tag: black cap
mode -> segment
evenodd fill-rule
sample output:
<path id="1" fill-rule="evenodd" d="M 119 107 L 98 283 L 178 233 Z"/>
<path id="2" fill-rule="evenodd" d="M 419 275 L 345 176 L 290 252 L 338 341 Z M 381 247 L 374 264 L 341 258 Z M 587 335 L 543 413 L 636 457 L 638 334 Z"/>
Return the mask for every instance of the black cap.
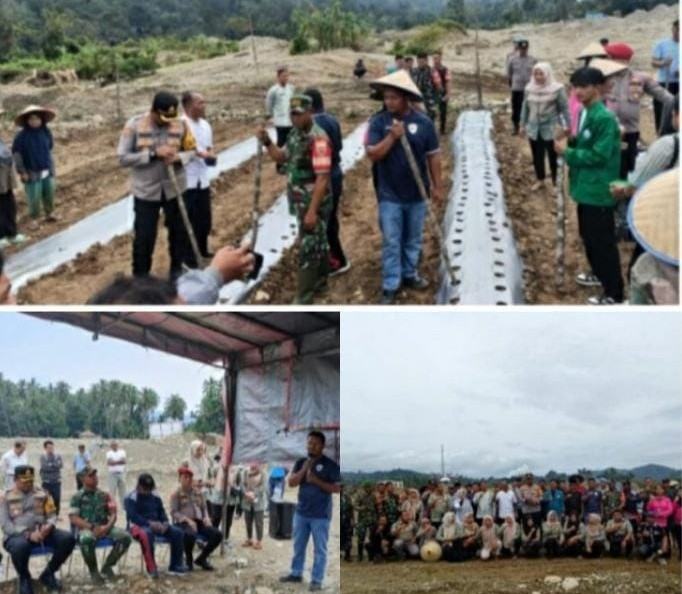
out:
<path id="1" fill-rule="evenodd" d="M 152 490 L 156 488 L 155 482 L 152 476 L 147 473 L 143 473 L 138 478 L 138 486 L 147 489 L 152 489 Z"/>

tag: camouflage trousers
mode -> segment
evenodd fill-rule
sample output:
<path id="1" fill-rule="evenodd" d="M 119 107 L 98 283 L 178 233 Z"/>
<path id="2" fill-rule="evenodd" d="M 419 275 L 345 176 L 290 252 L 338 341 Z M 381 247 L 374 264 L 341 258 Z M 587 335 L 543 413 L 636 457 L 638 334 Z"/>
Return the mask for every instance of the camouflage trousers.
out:
<path id="1" fill-rule="evenodd" d="M 112 568 L 125 553 L 132 542 L 132 538 L 130 534 L 124 530 L 113 527 L 106 537 L 112 540 L 114 545 L 106 559 L 105 566 Z M 86 530 L 81 530 L 78 536 L 78 542 L 86 565 L 91 572 L 97 571 L 96 545 L 97 541 L 92 531 Z"/>
<path id="2" fill-rule="evenodd" d="M 317 224 L 313 230 L 306 229 L 304 225 L 304 219 L 312 200 L 312 187 L 297 186 L 289 188 L 288 195 L 290 214 L 296 216 L 299 227 L 299 265 L 301 269 L 315 268 L 328 263 L 329 247 L 327 236 L 327 227 L 332 208 L 332 199 L 331 194 L 327 194 L 323 200 L 318 210 Z"/>
<path id="3" fill-rule="evenodd" d="M 359 519 L 355 527 L 355 532 L 357 539 L 358 545 L 358 549 L 361 555 L 364 550 L 364 544 L 368 536 L 370 539 L 374 530 L 376 523 L 375 521 L 366 519 Z"/>

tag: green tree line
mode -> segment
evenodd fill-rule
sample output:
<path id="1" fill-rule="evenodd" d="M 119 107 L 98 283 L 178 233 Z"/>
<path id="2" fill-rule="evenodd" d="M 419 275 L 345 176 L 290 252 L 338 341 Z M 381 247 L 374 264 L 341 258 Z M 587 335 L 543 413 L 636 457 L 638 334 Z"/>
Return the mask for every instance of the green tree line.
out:
<path id="1" fill-rule="evenodd" d="M 0 437 L 30 436 L 63 438 L 74 437 L 87 430 L 108 438 L 144 438 L 148 436 L 148 427 L 160 404 L 160 396 L 151 388 L 141 388 L 115 380 L 102 380 L 86 389 L 73 389 L 65 382 L 43 385 L 34 380 L 11 381 L 0 374 Z M 160 419 L 184 419 L 187 404 L 178 394 L 169 396 Z"/>

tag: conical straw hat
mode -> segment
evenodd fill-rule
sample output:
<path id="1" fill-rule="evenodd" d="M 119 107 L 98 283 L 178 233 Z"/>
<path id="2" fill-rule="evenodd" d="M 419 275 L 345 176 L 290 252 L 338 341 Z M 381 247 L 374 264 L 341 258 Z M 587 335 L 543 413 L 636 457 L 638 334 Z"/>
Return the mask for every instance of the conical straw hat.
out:
<path id="1" fill-rule="evenodd" d="M 628 216 L 630 227 L 638 243 L 658 259 L 664 262 L 675 266 L 679 265 L 679 167 L 665 172 L 655 177 L 647 183 L 636 193 L 630 205 Z"/>
<path id="2" fill-rule="evenodd" d="M 56 116 L 55 111 L 38 105 L 30 105 L 15 117 L 15 123 L 17 126 L 21 126 L 25 125 L 26 120 L 30 114 L 37 114 L 42 115 L 46 123 L 52 121 Z"/>
<path id="3" fill-rule="evenodd" d="M 603 73 L 605 77 L 609 77 L 622 72 L 628 68 L 628 66 L 612 60 L 606 59 L 596 58 L 590 62 L 590 67 L 595 68 L 599 70 Z"/>
<path id="4" fill-rule="evenodd" d="M 597 42 L 593 42 L 583 49 L 576 59 L 597 58 L 604 58 L 608 56 L 608 55 L 605 49 L 601 44 Z"/>
<path id="5" fill-rule="evenodd" d="M 370 83 L 370 86 L 378 91 L 382 91 L 387 88 L 397 89 L 411 95 L 414 100 L 421 101 L 423 100 L 422 94 L 408 73 L 404 70 L 400 70 Z"/>

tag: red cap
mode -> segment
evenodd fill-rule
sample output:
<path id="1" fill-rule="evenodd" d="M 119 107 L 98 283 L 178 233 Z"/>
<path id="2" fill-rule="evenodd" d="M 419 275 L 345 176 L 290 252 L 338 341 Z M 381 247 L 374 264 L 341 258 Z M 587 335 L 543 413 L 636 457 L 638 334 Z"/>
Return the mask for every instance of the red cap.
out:
<path id="1" fill-rule="evenodd" d="M 184 475 L 188 476 L 193 477 L 193 473 L 192 470 L 187 467 L 182 467 L 178 469 L 178 475 L 180 476 L 184 476 Z"/>
<path id="2" fill-rule="evenodd" d="M 621 60 L 627 61 L 631 60 L 635 53 L 633 48 L 629 44 L 623 43 L 609 43 L 606 47 L 606 51 L 610 59 Z"/>

